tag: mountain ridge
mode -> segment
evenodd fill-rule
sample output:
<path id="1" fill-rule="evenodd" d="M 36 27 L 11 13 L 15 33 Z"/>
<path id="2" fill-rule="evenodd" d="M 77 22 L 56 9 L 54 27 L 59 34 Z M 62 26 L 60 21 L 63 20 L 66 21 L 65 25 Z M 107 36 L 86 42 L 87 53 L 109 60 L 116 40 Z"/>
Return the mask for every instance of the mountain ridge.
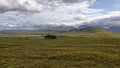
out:
<path id="1" fill-rule="evenodd" d="M 64 27 L 63 26 L 59 27 L 49 28 L 44 29 L 30 30 L 4 30 L 0 31 L 0 33 L 53 33 L 54 35 L 54 31 L 56 33 L 71 32 L 75 32 L 86 33 L 91 33 L 104 32 L 113 32 L 111 30 L 103 28 L 97 27 L 87 27 L 79 28 L 81 27 L 76 28 L 72 27 Z"/>

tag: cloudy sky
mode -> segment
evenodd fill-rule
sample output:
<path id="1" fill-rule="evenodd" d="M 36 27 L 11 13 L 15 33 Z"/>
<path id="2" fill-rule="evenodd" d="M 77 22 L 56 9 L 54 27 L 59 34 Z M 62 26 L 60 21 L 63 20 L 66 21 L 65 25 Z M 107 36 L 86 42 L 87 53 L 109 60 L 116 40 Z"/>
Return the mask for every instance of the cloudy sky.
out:
<path id="1" fill-rule="evenodd" d="M 35 29 L 42 28 L 46 26 L 72 26 L 76 27 L 84 25 L 93 26 L 98 26 L 107 28 L 112 27 L 119 27 L 120 25 L 120 0 L 0 0 L 0 30 L 5 29 Z"/>

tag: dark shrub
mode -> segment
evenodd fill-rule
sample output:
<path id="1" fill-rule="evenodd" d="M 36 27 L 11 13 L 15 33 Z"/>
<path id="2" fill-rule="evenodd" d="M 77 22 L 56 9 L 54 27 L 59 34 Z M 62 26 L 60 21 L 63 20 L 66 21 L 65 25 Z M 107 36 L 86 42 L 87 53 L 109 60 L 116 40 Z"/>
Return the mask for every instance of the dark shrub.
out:
<path id="1" fill-rule="evenodd" d="M 54 35 L 47 35 L 46 34 L 45 39 L 55 39 L 58 38 Z"/>

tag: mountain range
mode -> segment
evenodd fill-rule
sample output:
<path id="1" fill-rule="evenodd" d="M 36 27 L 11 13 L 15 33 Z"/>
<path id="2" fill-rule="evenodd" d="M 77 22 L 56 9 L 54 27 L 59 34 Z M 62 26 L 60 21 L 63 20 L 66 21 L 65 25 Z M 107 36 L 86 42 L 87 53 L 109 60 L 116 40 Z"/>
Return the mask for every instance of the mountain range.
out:
<path id="1" fill-rule="evenodd" d="M 42 29 L 30 30 L 24 30 L 26 29 L 20 30 L 14 30 L 16 29 L 12 30 L 8 29 L 9 30 L 5 29 L 7 30 L 1 30 L 0 33 L 4 33 L 2 34 L 7 33 L 24 33 L 28 32 L 37 33 L 58 33 L 67 32 L 74 31 L 87 32 L 95 32 L 99 30 L 100 31 L 107 31 L 116 32 L 120 32 L 120 27 L 111 27 L 107 28 L 103 27 L 93 27 L 95 26 L 90 27 L 86 25 L 78 27 L 66 26 L 62 26 L 50 27 Z"/>

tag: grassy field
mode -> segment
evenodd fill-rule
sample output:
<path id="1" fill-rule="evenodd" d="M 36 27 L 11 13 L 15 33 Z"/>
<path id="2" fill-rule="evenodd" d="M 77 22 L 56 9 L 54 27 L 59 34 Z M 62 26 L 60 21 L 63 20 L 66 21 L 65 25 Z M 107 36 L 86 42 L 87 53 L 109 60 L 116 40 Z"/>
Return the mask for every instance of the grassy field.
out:
<path id="1" fill-rule="evenodd" d="M 113 34 L 115 35 L 109 34 L 111 35 L 105 34 L 78 34 L 72 33 L 74 34 L 69 34 L 65 33 L 67 34 L 62 34 L 57 36 L 57 39 L 50 40 L 52 39 L 45 40 L 42 35 L 36 34 L 38 35 L 32 34 L 33 35 L 27 34 L 12 34 L 0 35 L 0 68 L 120 68 L 120 38 L 118 34 Z"/>

